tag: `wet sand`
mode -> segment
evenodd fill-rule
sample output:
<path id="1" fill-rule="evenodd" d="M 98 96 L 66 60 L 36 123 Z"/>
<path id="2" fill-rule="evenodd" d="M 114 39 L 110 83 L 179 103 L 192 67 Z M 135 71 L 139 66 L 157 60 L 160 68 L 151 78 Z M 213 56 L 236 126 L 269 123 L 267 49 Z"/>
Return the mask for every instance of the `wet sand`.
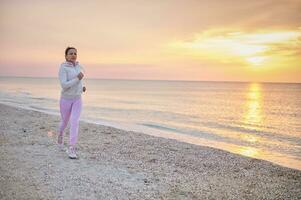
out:
<path id="1" fill-rule="evenodd" d="M 136 132 L 126 131 L 104 126 L 81 122 L 78 145 L 77 147 L 79 159 L 73 160 L 68 158 L 66 152 L 59 150 L 56 145 L 59 117 L 38 112 L 10 107 L 0 103 L 0 199 L 301 199 L 301 171 L 280 166 L 266 161 L 245 157 L 209 147 L 199 146 L 185 143 L 170 139 L 155 137 Z M 68 130 L 65 136 L 65 145 L 68 141 Z"/>

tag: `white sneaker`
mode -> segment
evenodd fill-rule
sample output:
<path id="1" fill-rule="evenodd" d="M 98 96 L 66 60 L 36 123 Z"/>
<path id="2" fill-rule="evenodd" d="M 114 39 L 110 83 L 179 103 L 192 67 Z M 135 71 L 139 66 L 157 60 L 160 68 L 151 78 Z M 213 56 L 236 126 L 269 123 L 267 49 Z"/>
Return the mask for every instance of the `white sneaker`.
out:
<path id="1" fill-rule="evenodd" d="M 77 159 L 76 150 L 75 152 L 75 147 L 70 146 L 68 150 L 68 155 L 70 159 Z"/>

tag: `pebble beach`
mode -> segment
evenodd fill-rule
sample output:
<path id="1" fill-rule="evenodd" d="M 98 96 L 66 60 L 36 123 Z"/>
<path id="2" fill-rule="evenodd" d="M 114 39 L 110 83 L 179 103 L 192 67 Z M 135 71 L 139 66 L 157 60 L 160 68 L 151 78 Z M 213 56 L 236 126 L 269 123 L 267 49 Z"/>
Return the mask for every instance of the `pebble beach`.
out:
<path id="1" fill-rule="evenodd" d="M 137 199 L 301 199 L 301 171 L 280 166 L 267 161 L 246 157 L 209 147 L 195 145 L 164 138 L 152 136 L 136 132 L 122 130 L 105 126 L 87 123 L 81 121 L 77 149 L 79 158 L 75 160 L 69 159 L 65 151 L 60 151 L 56 144 L 57 138 L 57 131 L 60 120 L 59 116 L 45 114 L 40 112 L 7 106 L 0 103 L 0 199 Z M 65 136 L 65 144 L 68 145 L 68 130 Z"/>

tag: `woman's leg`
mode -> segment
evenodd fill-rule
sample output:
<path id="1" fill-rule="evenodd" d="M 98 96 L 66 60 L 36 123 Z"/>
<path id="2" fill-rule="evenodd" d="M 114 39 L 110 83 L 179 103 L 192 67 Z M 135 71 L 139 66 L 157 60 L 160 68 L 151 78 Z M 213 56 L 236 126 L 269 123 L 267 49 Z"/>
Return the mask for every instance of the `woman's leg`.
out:
<path id="1" fill-rule="evenodd" d="M 82 102 L 81 98 L 80 98 L 73 101 L 71 113 L 70 126 L 70 140 L 69 142 L 70 146 L 75 146 L 77 142 L 78 134 L 79 124 L 79 120 L 82 108 Z"/>
<path id="2" fill-rule="evenodd" d="M 63 99 L 61 97 L 60 102 L 60 106 L 61 120 L 59 130 L 58 143 L 61 144 L 63 143 L 64 130 L 66 127 L 68 123 L 70 117 L 72 105 L 72 101 Z"/>

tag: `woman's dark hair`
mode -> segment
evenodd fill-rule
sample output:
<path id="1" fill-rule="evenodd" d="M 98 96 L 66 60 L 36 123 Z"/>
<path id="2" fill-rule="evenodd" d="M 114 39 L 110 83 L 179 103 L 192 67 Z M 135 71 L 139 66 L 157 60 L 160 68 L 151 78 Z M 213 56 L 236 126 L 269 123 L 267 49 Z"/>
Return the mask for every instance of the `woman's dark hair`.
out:
<path id="1" fill-rule="evenodd" d="M 74 47 L 67 47 L 65 51 L 65 56 L 67 56 L 69 50 L 71 49 L 75 49 L 76 51 L 78 50 Z"/>

